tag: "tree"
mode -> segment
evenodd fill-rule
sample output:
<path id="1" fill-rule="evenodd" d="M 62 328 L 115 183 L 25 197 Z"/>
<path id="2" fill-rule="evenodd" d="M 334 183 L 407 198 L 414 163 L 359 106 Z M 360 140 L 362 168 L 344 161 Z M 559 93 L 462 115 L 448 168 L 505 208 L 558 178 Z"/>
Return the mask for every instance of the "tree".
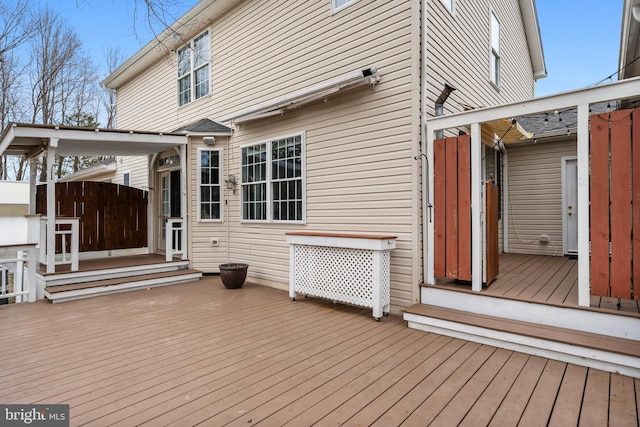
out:
<path id="1" fill-rule="evenodd" d="M 116 128 L 116 96 L 115 91 L 104 87 L 102 94 L 102 100 L 103 110 L 106 114 L 106 128 Z M 105 58 L 107 63 L 108 73 L 109 74 L 113 73 L 124 61 L 125 57 L 120 48 L 110 46 L 105 53 Z"/>
<path id="2" fill-rule="evenodd" d="M 25 43 L 31 35 L 26 12 L 27 1 L 12 2 L 9 4 L 3 0 L 0 0 L 0 126 L 3 130 L 9 122 L 21 118 L 24 112 L 20 101 L 23 85 L 20 78 L 24 71 L 19 62 L 15 50 Z M 25 167 L 24 159 L 12 158 L 8 156 L 0 156 L 0 180 L 5 180 L 9 178 L 9 167 L 13 167 L 18 180 L 22 180 Z"/>

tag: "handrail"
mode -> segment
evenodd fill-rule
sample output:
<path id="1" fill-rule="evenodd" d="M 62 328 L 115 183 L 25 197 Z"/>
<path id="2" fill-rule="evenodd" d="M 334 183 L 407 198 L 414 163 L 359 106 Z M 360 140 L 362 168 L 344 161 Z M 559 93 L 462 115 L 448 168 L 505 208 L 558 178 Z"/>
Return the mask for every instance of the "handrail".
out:
<path id="1" fill-rule="evenodd" d="M 36 299 L 36 278 L 35 271 L 37 267 L 36 247 L 36 243 L 25 244 L 0 245 L 0 253 L 5 252 L 16 253 L 16 257 L 0 258 L 0 299 L 15 297 L 15 303 L 22 303 L 24 297 L 29 302 L 34 302 Z M 11 271 L 5 264 L 15 264 L 13 271 L 13 288 L 10 293 L 10 287 L 8 271 Z M 27 266 L 27 273 L 26 278 L 24 275 L 25 262 Z"/>
<path id="2" fill-rule="evenodd" d="M 55 217 L 55 236 L 61 236 L 61 252 L 62 250 L 61 260 L 56 260 L 55 265 L 71 264 L 71 271 L 78 271 L 79 249 L 79 218 L 75 217 Z M 41 263 L 47 264 L 46 249 L 46 233 L 47 217 L 41 217 L 40 242 L 40 251 L 39 258 Z M 67 236 L 70 236 L 70 254 L 66 251 Z M 60 229 L 59 226 L 69 225 L 71 229 Z"/>
<path id="3" fill-rule="evenodd" d="M 183 218 L 175 217 L 164 218 L 166 223 L 165 236 L 165 251 L 166 261 L 169 262 L 173 259 L 173 255 L 177 253 L 182 253 L 182 246 Z M 178 249 L 174 250 L 173 241 L 177 241 L 177 248 Z"/>

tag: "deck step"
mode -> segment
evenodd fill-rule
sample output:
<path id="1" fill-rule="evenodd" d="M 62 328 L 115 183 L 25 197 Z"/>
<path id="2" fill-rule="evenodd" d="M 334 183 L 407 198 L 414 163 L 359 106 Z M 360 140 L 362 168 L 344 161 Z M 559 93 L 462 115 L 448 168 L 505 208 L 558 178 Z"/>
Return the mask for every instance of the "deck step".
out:
<path id="1" fill-rule="evenodd" d="M 197 270 L 186 269 L 139 275 L 127 277 L 91 281 L 80 283 L 75 283 L 66 285 L 48 286 L 45 289 L 45 297 L 53 302 L 61 302 L 97 296 L 146 288 L 176 284 L 199 280 L 202 276 L 202 272 Z"/>
<path id="2" fill-rule="evenodd" d="M 412 328 L 433 332 L 477 342 L 587 366 L 639 377 L 640 373 L 640 341 L 582 331 L 470 312 L 424 304 L 416 304 L 404 309 L 404 317 Z"/>

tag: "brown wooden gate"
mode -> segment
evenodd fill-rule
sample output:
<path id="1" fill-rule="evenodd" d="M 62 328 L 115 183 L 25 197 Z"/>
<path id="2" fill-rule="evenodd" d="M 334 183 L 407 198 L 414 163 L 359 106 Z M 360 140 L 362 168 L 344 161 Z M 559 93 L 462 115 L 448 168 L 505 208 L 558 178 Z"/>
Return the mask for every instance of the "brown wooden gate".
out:
<path id="1" fill-rule="evenodd" d="M 590 238 L 591 242 L 590 287 L 592 295 L 640 299 L 640 292 L 634 292 L 634 283 L 640 283 L 640 257 L 632 254 L 640 254 L 640 109 L 615 111 L 591 116 L 591 137 L 590 152 L 591 170 L 590 193 Z"/>
<path id="2" fill-rule="evenodd" d="M 434 221 L 435 235 L 434 262 L 435 276 L 471 282 L 471 160 L 470 156 L 471 140 L 469 134 L 457 137 L 441 138 L 434 140 L 434 202 L 435 216 Z M 497 216 L 497 191 L 491 181 L 487 186 L 487 192 L 491 191 L 487 198 L 487 212 L 493 212 L 493 215 L 487 215 L 487 224 L 491 222 L 491 226 L 487 225 L 487 243 L 492 242 L 487 247 L 487 275 L 485 282 L 489 283 L 498 275 Z M 488 234 L 495 232 L 495 239 Z"/>
<path id="3" fill-rule="evenodd" d="M 56 216 L 79 217 L 80 228 L 79 233 L 79 252 L 146 247 L 147 243 L 147 216 L 148 192 L 131 187 L 102 182 L 68 182 L 55 184 L 56 202 Z M 46 185 L 41 185 L 37 187 L 36 212 L 46 216 Z M 58 240 L 56 250 L 60 251 L 60 244 Z"/>

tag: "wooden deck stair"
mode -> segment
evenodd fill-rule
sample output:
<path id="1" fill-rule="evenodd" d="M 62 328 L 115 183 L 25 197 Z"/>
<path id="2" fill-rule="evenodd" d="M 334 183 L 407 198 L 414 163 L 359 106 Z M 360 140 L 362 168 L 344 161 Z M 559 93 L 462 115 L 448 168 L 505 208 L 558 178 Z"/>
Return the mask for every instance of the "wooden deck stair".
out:
<path id="1" fill-rule="evenodd" d="M 52 274 L 45 274 L 40 276 L 44 297 L 55 303 L 121 292 L 182 283 L 198 280 L 202 277 L 202 272 L 188 268 L 189 262 L 185 260 L 176 260 L 169 262 L 163 262 L 147 257 L 130 257 L 126 259 L 114 259 L 102 262 L 87 262 L 86 268 L 76 272 L 63 272 Z"/>
<path id="2" fill-rule="evenodd" d="M 613 364 L 613 371 L 638 377 L 640 373 L 640 340 L 604 335 L 587 331 L 502 317 L 446 307 L 442 307 L 425 304 L 416 304 L 404 309 L 405 317 L 411 328 L 434 332 L 509 349 L 592 367 L 609 370 L 604 364 Z"/>

